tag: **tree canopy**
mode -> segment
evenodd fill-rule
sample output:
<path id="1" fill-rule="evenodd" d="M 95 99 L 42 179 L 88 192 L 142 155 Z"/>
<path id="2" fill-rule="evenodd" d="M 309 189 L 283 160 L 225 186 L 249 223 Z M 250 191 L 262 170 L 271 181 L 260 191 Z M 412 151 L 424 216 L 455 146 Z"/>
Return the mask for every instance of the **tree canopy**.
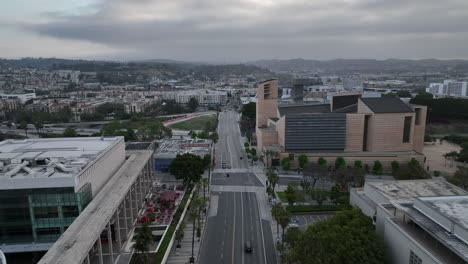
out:
<path id="1" fill-rule="evenodd" d="M 311 264 L 315 263 L 328 264 L 350 264 L 359 263 L 363 264 L 367 263 L 371 264 L 384 263 L 384 248 L 382 243 L 378 238 L 371 218 L 365 215 L 358 209 L 352 209 L 339 212 L 325 220 L 319 221 L 308 227 L 306 231 L 299 234 L 298 239 L 295 243 L 290 244 L 290 250 L 287 257 L 291 263 Z"/>
<path id="2" fill-rule="evenodd" d="M 205 163 L 204 163 L 203 159 L 196 155 L 189 153 L 181 155 L 177 155 L 176 159 L 173 159 L 169 167 L 169 172 L 173 175 L 178 179 L 183 180 L 184 185 L 188 186 L 199 181 L 206 167 Z"/>
<path id="3" fill-rule="evenodd" d="M 187 105 L 189 110 L 192 112 L 196 112 L 195 111 L 199 105 L 199 103 L 197 99 L 193 97 L 191 97 Z"/>

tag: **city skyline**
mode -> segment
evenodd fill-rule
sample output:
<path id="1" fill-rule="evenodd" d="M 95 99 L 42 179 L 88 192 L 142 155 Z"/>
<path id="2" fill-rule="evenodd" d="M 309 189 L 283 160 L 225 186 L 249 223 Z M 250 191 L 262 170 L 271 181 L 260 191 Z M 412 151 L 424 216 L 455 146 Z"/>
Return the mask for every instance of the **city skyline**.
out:
<path id="1" fill-rule="evenodd" d="M 209 0 L 195 1 L 125 0 L 112 1 L 102 0 L 88 0 L 77 3 L 65 3 L 55 0 L 45 0 L 39 4 L 29 0 L 22 0 L 3 4 L 0 13 L 0 31 L 3 37 L 0 46 L 0 58 L 38 57 L 55 57 L 112 60 L 171 59 L 186 61 L 225 62 L 245 62 L 260 59 L 281 59 L 300 58 L 325 60 L 339 58 L 373 58 L 378 59 L 395 58 L 422 59 L 427 58 L 450 59 L 468 59 L 466 18 L 468 14 L 468 2 L 456 0 L 444 1 L 418 1 L 336 0 L 324 2 L 318 1 L 271 1 L 267 0 L 217 1 Z"/>

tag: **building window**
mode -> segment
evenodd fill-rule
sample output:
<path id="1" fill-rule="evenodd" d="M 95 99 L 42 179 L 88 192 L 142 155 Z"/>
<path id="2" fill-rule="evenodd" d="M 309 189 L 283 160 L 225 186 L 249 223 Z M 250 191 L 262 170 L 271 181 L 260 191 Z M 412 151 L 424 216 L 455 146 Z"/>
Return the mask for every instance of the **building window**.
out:
<path id="1" fill-rule="evenodd" d="M 54 206 L 50 206 L 52 207 L 38 207 L 34 208 L 35 218 L 57 218 L 58 216 L 58 208 Z"/>
<path id="2" fill-rule="evenodd" d="M 406 116 L 404 120 L 403 138 L 403 143 L 409 143 L 410 141 L 411 128 L 412 118 L 411 116 Z"/>
<path id="3" fill-rule="evenodd" d="M 366 115 L 364 120 L 364 124 L 363 141 L 363 151 L 368 151 L 368 133 L 369 125 L 370 115 Z"/>
<path id="4" fill-rule="evenodd" d="M 421 123 L 421 108 L 416 108 L 415 111 L 415 123 L 416 125 L 420 125 Z"/>
<path id="5" fill-rule="evenodd" d="M 66 217 L 77 217 L 79 214 L 78 207 L 76 206 L 63 206 L 62 208 L 63 212 L 63 216 Z"/>
<path id="6" fill-rule="evenodd" d="M 410 253 L 409 264 L 422 264 L 422 262 L 421 258 L 416 255 L 413 251 L 410 251 Z"/>

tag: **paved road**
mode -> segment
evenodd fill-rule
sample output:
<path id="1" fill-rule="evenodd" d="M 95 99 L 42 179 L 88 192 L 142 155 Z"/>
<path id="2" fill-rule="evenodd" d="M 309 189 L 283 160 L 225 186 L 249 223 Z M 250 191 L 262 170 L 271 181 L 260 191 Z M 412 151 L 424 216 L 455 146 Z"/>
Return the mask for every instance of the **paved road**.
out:
<path id="1" fill-rule="evenodd" d="M 215 157 L 216 161 L 215 172 L 212 176 L 212 186 L 216 191 L 212 192 L 211 203 L 206 232 L 202 243 L 199 263 L 260 264 L 271 264 L 276 263 L 276 258 L 270 222 L 263 218 L 261 212 L 266 210 L 261 206 L 267 206 L 264 202 L 257 198 L 264 194 L 264 186 L 254 173 L 250 171 L 240 139 L 240 134 L 237 121 L 237 113 L 233 111 L 221 112 L 218 131 L 220 139 L 216 147 Z M 244 242 L 250 240 L 254 249 L 252 253 L 246 253 L 244 249 Z M 223 160 L 231 165 L 231 169 L 221 169 Z M 241 155 L 245 158 L 240 159 Z"/>

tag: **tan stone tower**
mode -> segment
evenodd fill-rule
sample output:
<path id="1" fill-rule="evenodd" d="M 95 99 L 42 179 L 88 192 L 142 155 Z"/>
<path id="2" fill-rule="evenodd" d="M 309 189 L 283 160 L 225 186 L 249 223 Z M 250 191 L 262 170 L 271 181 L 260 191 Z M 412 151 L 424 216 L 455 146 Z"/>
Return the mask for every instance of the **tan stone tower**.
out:
<path id="1" fill-rule="evenodd" d="M 278 80 L 273 79 L 262 82 L 257 85 L 258 91 L 257 96 L 256 119 L 256 127 L 266 126 L 267 124 L 268 117 L 277 117 L 277 113 L 278 101 L 277 99 L 278 95 Z"/>

